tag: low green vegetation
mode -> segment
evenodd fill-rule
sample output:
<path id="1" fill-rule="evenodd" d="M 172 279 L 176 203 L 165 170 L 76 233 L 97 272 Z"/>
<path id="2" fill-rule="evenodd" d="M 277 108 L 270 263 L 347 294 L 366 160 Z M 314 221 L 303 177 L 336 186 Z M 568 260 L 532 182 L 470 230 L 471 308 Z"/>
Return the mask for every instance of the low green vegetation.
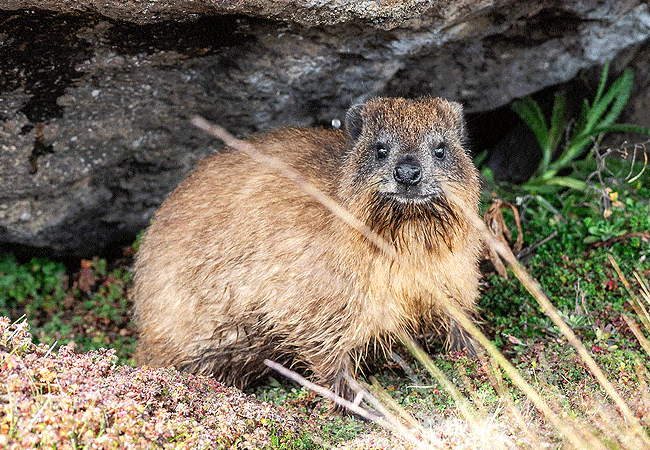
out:
<path id="1" fill-rule="evenodd" d="M 639 382 L 639 364 L 647 369 L 650 357 L 643 351 L 623 320 L 622 314 L 634 315 L 629 296 L 608 258 L 613 257 L 638 292 L 640 287 L 633 274 L 647 280 L 650 274 L 650 184 L 644 173 L 644 164 L 607 159 L 596 182 L 590 181 L 590 189 L 561 191 L 554 196 L 534 194 L 509 186 L 492 188 L 496 196 L 515 205 L 521 216 L 524 244 L 522 258 L 531 274 L 538 280 L 566 321 L 583 342 L 607 376 L 633 397 Z M 74 340 L 78 353 L 108 347 L 115 349 L 120 362 L 132 362 L 135 334 L 129 311 L 128 289 L 132 280 L 131 257 L 109 263 L 103 259 L 83 260 L 77 270 L 69 272 L 63 264 L 43 259 L 20 262 L 10 255 L 1 255 L 0 260 L 0 313 L 16 321 L 23 316 L 30 325 L 34 340 L 47 346 L 62 345 Z M 479 307 L 481 328 L 530 383 L 569 414 L 577 414 L 573 394 L 578 390 L 586 395 L 600 398 L 602 394 L 598 384 L 559 331 L 515 278 L 498 275 L 485 263 L 486 272 Z M 363 439 L 370 433 L 377 433 L 380 427 L 348 417 L 333 417 L 326 414 L 329 405 L 316 395 L 285 380 L 258 387 L 255 393 L 258 399 L 273 403 L 292 414 L 310 418 L 314 430 L 292 441 L 278 435 L 271 438 L 272 448 L 319 448 L 322 442 L 337 443 Z M 394 361 L 378 361 L 366 375 L 373 374 L 384 391 L 426 426 L 435 416 L 438 425 L 461 414 L 452 396 L 404 348 L 398 349 L 408 368 L 406 372 Z M 463 353 L 446 354 L 433 351 L 434 363 L 471 403 L 487 411 L 499 411 L 503 406 L 503 394 L 499 392 L 499 371 L 488 361 L 469 357 Z M 513 403 L 520 406 L 528 404 L 528 399 L 506 379 L 501 381 Z M 516 229 L 513 210 L 506 208 L 503 212 L 506 225 L 512 230 Z"/>
<path id="2" fill-rule="evenodd" d="M 18 262 L 13 255 L 0 255 L 0 316 L 6 316 L 14 320 L 24 317 L 29 324 L 35 341 L 50 346 L 64 345 L 72 341 L 77 345 L 77 351 L 82 352 L 107 347 L 116 349 L 119 360 L 123 362 L 131 362 L 134 349 L 135 337 L 129 313 L 130 305 L 126 291 L 133 277 L 126 260 L 117 261 L 110 269 L 105 259 L 82 260 L 78 271 L 70 275 L 62 263 L 36 258 L 24 263 Z"/>
<path id="3" fill-rule="evenodd" d="M 542 158 L 537 169 L 530 179 L 522 185 L 521 189 L 532 192 L 554 193 L 565 187 L 584 191 L 590 186 L 579 173 L 574 173 L 574 164 L 583 157 L 583 163 L 596 161 L 598 145 L 607 133 L 614 132 L 631 132 L 648 135 L 650 130 L 636 125 L 615 123 L 629 100 L 633 84 L 633 73 L 630 67 L 606 89 L 608 79 L 609 61 L 603 67 L 597 91 L 593 100 L 584 99 L 580 115 L 575 122 L 570 122 L 567 112 L 565 95 L 561 92 L 556 93 L 551 115 L 548 123 L 538 103 L 530 97 L 515 101 L 512 106 L 514 110 L 533 131 L 542 149 Z"/>
<path id="4" fill-rule="evenodd" d="M 583 342 L 609 379 L 616 380 L 618 389 L 633 399 L 639 382 L 645 381 L 638 367 L 649 368 L 650 356 L 643 351 L 623 320 L 622 314 L 634 315 L 629 295 L 608 258 L 613 257 L 638 293 L 640 286 L 633 273 L 647 280 L 650 274 L 650 184 L 643 174 L 643 164 L 608 159 L 597 184 L 592 182 L 589 189 L 563 191 L 554 196 L 534 194 L 511 187 L 493 187 L 496 196 L 515 205 L 521 216 L 524 243 L 522 257 L 528 270 L 538 280 L 566 321 Z M 120 362 L 132 362 L 135 334 L 130 318 L 128 292 L 132 277 L 130 257 L 110 263 L 102 259 L 84 260 L 76 271 L 69 272 L 63 264 L 43 259 L 20 262 L 10 255 L 1 255 L 0 260 L 0 314 L 16 320 L 23 317 L 29 322 L 35 342 L 53 346 L 75 341 L 78 353 L 108 347 L 115 349 Z M 590 398 L 602 398 L 601 388 L 564 337 L 512 274 L 507 279 L 493 271 L 486 260 L 479 314 L 482 329 L 528 381 L 558 408 L 571 416 L 582 417 L 574 395 L 576 391 Z M 280 435 L 271 436 L 271 448 L 320 448 L 322 443 L 337 443 L 360 440 L 364 442 L 380 430 L 379 426 L 348 417 L 334 417 L 327 414 L 328 404 L 316 395 L 285 380 L 258 387 L 255 394 L 258 399 L 273 403 L 292 415 L 309 418 L 311 431 L 292 440 Z M 406 371 L 393 361 L 379 361 L 365 374 L 374 376 L 383 390 L 422 424 L 444 430 L 461 412 L 455 400 L 403 347 L 397 351 L 406 362 Z M 474 408 L 495 413 L 504 407 L 503 391 L 517 407 L 530 409 L 529 400 L 487 360 L 471 358 L 462 352 L 450 354 L 434 352 L 434 363 Z M 512 230 L 516 229 L 513 210 L 506 208 L 503 212 L 506 225 Z M 541 420 L 528 418 L 531 430 L 541 425 Z M 380 448 L 388 441 L 380 441 L 367 448 Z"/>
<path id="5" fill-rule="evenodd" d="M 629 304 L 629 296 L 609 260 L 609 254 L 616 260 L 624 272 L 631 277 L 634 271 L 647 277 L 650 272 L 650 248 L 648 244 L 650 225 L 650 192 L 643 188 L 604 192 L 612 204 L 607 211 L 599 205 L 601 193 L 587 193 L 568 191 L 548 201 L 540 201 L 535 197 L 525 197 L 521 208 L 525 244 L 529 246 L 548 238 L 546 242 L 534 248 L 526 267 L 543 287 L 565 319 L 579 334 L 581 338 L 589 340 L 599 339 L 620 340 L 622 335 L 611 334 L 606 327 L 611 326 L 622 312 L 633 312 Z M 507 342 L 506 335 L 522 338 L 551 338 L 557 335 L 557 331 L 535 302 L 517 281 L 493 274 L 487 276 L 486 288 L 481 298 L 482 315 L 497 344 L 505 346 Z M 514 228 L 514 217 L 509 224 Z"/>

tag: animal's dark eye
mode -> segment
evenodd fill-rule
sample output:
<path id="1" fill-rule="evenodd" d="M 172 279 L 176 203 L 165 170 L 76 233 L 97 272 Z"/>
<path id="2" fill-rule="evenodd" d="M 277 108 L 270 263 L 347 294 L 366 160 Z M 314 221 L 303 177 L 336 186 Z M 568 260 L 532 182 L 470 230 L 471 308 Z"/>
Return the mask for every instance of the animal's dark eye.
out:
<path id="1" fill-rule="evenodd" d="M 446 152 L 446 146 L 445 142 L 441 142 L 437 144 L 436 144 L 433 150 L 433 154 L 436 158 L 440 159 L 444 159 Z"/>
<path id="2" fill-rule="evenodd" d="M 388 147 L 385 143 L 379 142 L 375 145 L 375 147 L 376 155 L 378 159 L 384 159 L 388 156 L 389 152 L 389 148 Z"/>

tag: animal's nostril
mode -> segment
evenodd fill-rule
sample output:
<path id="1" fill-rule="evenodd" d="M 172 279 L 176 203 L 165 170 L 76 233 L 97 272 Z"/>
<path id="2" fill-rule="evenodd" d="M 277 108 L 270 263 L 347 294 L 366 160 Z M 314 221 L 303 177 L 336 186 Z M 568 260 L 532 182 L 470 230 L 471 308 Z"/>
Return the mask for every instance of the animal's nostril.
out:
<path id="1" fill-rule="evenodd" d="M 400 183 L 408 186 L 417 184 L 421 181 L 422 175 L 421 167 L 417 161 L 413 160 L 404 160 L 397 165 L 394 170 L 394 177 L 396 181 Z"/>

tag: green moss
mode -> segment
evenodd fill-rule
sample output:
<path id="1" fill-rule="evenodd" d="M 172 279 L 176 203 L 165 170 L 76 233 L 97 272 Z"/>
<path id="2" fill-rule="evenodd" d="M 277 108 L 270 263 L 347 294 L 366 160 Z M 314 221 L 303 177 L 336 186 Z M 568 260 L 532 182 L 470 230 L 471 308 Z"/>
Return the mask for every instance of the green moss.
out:
<path id="1" fill-rule="evenodd" d="M 639 237 L 624 237 L 633 233 L 647 233 L 650 228 L 650 204 L 647 189 L 611 192 L 610 197 L 616 198 L 607 219 L 598 205 L 599 194 L 567 193 L 549 201 L 555 212 L 545 203 L 532 200 L 521 206 L 525 245 L 532 245 L 557 232 L 556 236 L 537 248 L 526 264 L 528 270 L 539 282 L 565 320 L 583 339 L 592 342 L 600 330 L 624 311 L 629 311 L 629 296 L 608 258 L 612 256 L 631 280 L 634 271 L 641 274 L 650 271 L 650 244 Z M 481 317 L 486 320 L 486 328 L 492 335 L 494 342 L 502 348 L 509 346 L 506 335 L 522 338 L 548 339 L 558 336 L 559 332 L 513 275 L 506 279 L 496 275 L 486 277 L 486 287 L 480 300 Z M 621 337 L 620 330 L 614 330 L 614 340 Z"/>
<path id="2" fill-rule="evenodd" d="M 77 344 L 77 351 L 85 351 L 108 347 L 115 348 L 121 361 L 126 362 L 131 360 L 135 342 L 128 311 L 130 307 L 127 290 L 132 278 L 131 272 L 119 265 L 109 270 L 106 260 L 98 259 L 83 261 L 80 271 L 69 275 L 64 264 L 43 259 L 33 259 L 26 263 L 21 263 L 12 255 L 0 255 L 0 315 L 16 320 L 24 316 L 30 325 L 35 342 L 50 345 L 63 345 L 73 341 Z"/>

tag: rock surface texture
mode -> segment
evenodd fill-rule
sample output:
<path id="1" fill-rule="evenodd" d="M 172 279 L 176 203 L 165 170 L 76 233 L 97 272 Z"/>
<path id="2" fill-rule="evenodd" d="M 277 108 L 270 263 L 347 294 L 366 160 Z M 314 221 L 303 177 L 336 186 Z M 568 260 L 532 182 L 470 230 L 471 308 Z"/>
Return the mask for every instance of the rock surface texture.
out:
<path id="1" fill-rule="evenodd" d="M 131 240 L 136 232 L 146 226 L 156 208 L 201 157 L 219 149 L 219 143 L 189 125 L 188 118 L 199 113 L 240 135 L 285 125 L 330 125 L 343 118 L 346 108 L 373 95 L 440 96 L 462 102 L 469 113 L 487 112 L 541 89 L 573 79 L 581 69 L 592 68 L 617 57 L 632 65 L 643 66 L 650 30 L 650 8 L 645 1 L 568 0 L 564 1 L 465 0 L 425 1 L 278 0 L 274 1 L 166 0 L 154 1 L 88 0 L 6 0 L 0 3 L 0 244 L 24 245 L 66 255 L 89 256 Z M 631 104 L 647 105 L 648 69 L 642 67 L 645 88 Z M 630 111 L 628 117 L 649 121 L 647 114 Z"/>

